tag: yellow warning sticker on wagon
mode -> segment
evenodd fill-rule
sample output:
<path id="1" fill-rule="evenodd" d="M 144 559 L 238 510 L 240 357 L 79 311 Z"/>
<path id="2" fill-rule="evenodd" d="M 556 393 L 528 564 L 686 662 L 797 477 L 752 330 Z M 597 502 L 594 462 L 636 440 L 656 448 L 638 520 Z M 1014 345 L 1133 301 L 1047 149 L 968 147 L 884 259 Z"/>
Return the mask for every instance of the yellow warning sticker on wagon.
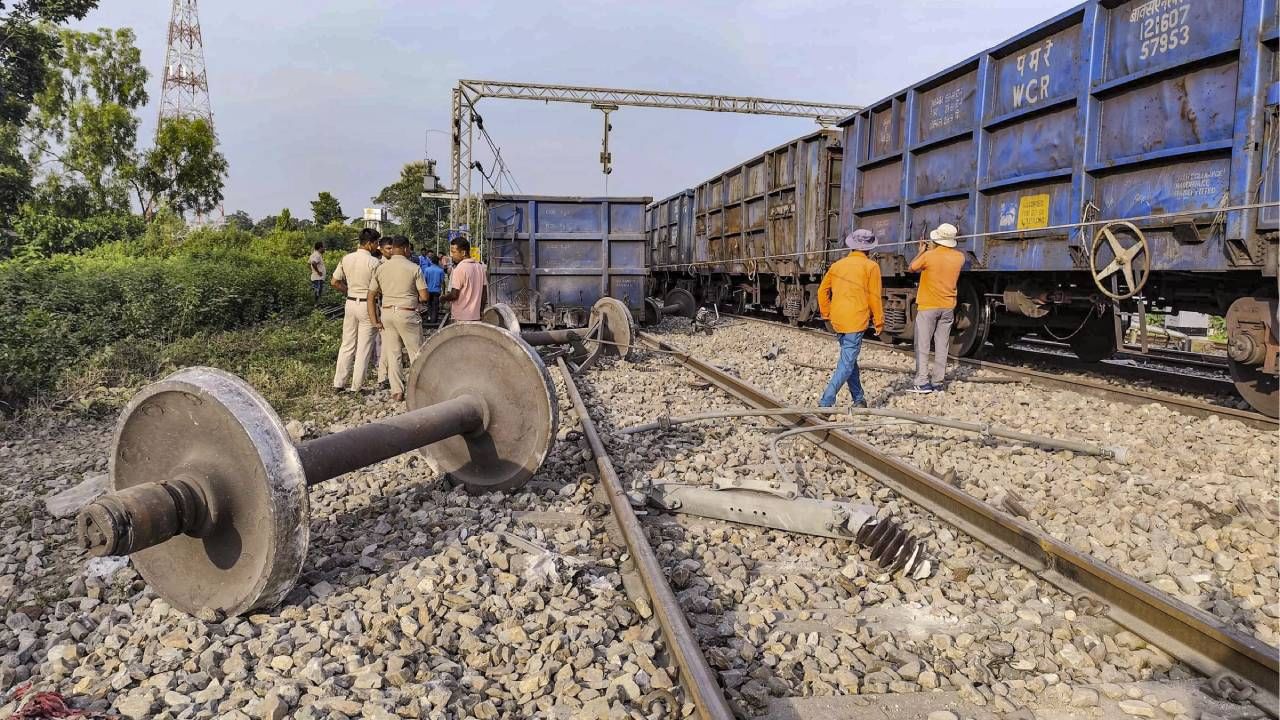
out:
<path id="1" fill-rule="evenodd" d="M 1049 223 L 1049 215 L 1050 195 L 1046 193 L 1021 197 L 1019 203 L 1017 226 L 1017 230 L 1026 230 L 1046 227 Z"/>

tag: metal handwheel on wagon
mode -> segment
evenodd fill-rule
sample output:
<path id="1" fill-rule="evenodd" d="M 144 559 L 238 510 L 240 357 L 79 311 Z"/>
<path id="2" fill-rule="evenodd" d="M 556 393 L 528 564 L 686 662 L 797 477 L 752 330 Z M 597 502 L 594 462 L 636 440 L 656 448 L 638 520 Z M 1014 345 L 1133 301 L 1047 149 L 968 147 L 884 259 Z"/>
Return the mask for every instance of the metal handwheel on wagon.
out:
<path id="1" fill-rule="evenodd" d="M 419 450 L 455 482 L 474 492 L 515 490 L 525 484 L 547 459 L 559 421 L 555 392 L 545 365 L 531 347 L 506 330 L 470 321 L 449 326 L 426 342 L 408 374 L 408 412 L 295 445 L 274 410 L 252 387 L 234 375 L 213 368 L 189 367 L 141 390 L 129 403 L 118 422 L 109 464 L 112 492 L 89 505 L 77 516 L 81 543 L 92 556 L 127 555 L 151 588 L 178 609 L 193 613 L 206 608 L 234 615 L 278 604 L 295 584 L 306 555 L 309 536 L 308 487 L 411 450 Z M 455 381 L 445 384 L 436 380 L 446 375 Z"/>

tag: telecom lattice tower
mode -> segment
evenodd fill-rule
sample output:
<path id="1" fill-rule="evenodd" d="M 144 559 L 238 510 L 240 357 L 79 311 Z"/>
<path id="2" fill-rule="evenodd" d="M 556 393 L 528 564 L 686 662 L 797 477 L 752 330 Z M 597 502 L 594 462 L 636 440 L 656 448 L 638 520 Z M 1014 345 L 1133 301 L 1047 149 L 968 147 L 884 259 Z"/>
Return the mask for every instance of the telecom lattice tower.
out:
<path id="1" fill-rule="evenodd" d="M 204 118 L 214 128 L 212 109 L 208 86 L 202 38 L 198 14 L 197 0 L 173 0 L 168 36 L 157 131 L 165 120 L 179 118 Z M 219 217 L 225 217 L 221 205 L 218 210 Z"/>

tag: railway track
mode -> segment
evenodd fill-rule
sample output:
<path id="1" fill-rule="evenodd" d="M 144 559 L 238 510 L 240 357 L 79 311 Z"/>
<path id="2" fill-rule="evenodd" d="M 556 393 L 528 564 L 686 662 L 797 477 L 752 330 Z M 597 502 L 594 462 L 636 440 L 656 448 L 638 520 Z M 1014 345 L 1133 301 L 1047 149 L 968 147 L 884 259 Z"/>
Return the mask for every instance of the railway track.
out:
<path id="1" fill-rule="evenodd" d="M 869 476 L 1035 574 L 1072 598 L 1094 599 L 1105 616 L 1229 689 L 1227 694 L 1240 701 L 1247 692 L 1231 695 L 1229 678 L 1243 677 L 1256 689 L 1252 702 L 1274 717 L 1276 713 L 1277 658 L 1275 649 L 1226 626 L 1215 618 L 1079 552 L 1011 516 L 969 496 L 931 474 L 883 454 L 841 431 L 805 435 L 823 450 Z M 727 717 L 728 708 L 703 655 L 692 652 L 698 643 L 688 625 L 675 617 L 669 600 L 670 588 L 651 557 L 636 560 L 655 608 L 662 607 L 669 618 L 657 613 L 682 669 L 682 676 L 701 717 Z M 642 333 L 642 344 L 651 349 L 671 356 L 683 367 L 747 406 L 765 409 L 786 407 L 784 403 L 744 381 L 660 338 Z M 580 417 L 620 526 L 632 527 L 627 546 L 638 557 L 652 552 L 637 542 L 636 521 L 604 445 L 570 376 L 565 372 L 566 386 Z M 821 421 L 809 415 L 780 415 L 772 419 L 788 428 L 812 427 Z M 793 714 L 773 714 L 769 717 L 808 717 L 820 707 L 832 707 L 829 702 L 797 702 Z M 941 692 L 936 701 L 946 703 L 947 695 Z"/>
<path id="2" fill-rule="evenodd" d="M 1137 362 L 1161 362 L 1167 365 L 1228 373 L 1229 367 L 1227 357 L 1222 354 L 1200 353 L 1161 347 L 1150 347 L 1144 353 L 1139 346 L 1127 344 L 1113 355 L 1113 359 Z M 1055 349 L 1064 352 L 1070 352 L 1069 344 L 1039 337 L 1024 337 L 1017 340 L 1016 344 Z"/>
<path id="3" fill-rule="evenodd" d="M 1266 430 L 1280 429 L 1280 420 L 1257 413 L 1224 406 L 1189 397 L 1156 392 L 1128 385 L 1117 385 L 1097 379 L 1059 375 L 1026 367 L 970 358 L 949 358 L 949 362 L 968 368 L 991 370 L 1043 387 L 1069 390 L 1109 401 L 1137 405 L 1154 404 L 1163 406 L 1193 417 L 1217 417 L 1234 419 L 1253 427 Z M 1185 392 L 1203 391 L 1221 395 L 1235 395 L 1231 381 L 1218 381 L 1198 376 L 1170 375 L 1166 373 L 1165 381 Z M 1060 369 L 1083 372 L 1097 372 L 1097 365 L 1080 362 L 1074 358 L 1059 354 L 1036 353 L 1035 359 L 1051 363 Z M 833 334 L 822 329 L 792 326 L 751 316 L 725 314 L 728 318 L 827 337 Z M 1107 373 L 1127 373 L 1135 379 L 1150 379 L 1149 371 L 1139 368 L 1113 364 L 1107 366 Z M 914 355 L 911 348 L 875 341 L 864 341 L 868 345 L 908 356 Z M 1196 383 L 1206 382 L 1203 388 Z"/>
<path id="4" fill-rule="evenodd" d="M 981 442 L 959 440 L 951 430 L 918 433 L 898 424 L 863 426 L 880 451 L 841 444 L 841 433 L 810 435 L 817 445 L 776 443 L 781 434 L 814 428 L 811 413 L 781 410 L 773 421 L 663 427 L 655 436 L 633 433 L 636 424 L 677 413 L 743 410 L 801 402 L 818 371 L 759 361 L 762 334 L 740 326 L 713 337 L 681 335 L 730 371 L 650 336 L 639 359 L 573 375 L 556 349 L 557 378 L 498 367 L 468 391 L 535 402 L 538 387 L 559 398 L 559 430 L 522 406 L 505 409 L 500 423 L 531 423 L 541 439 L 529 451 L 544 462 L 525 490 L 469 495 L 445 482 L 421 483 L 442 470 L 414 452 L 347 475 L 343 491 L 314 489 L 302 510 L 315 516 L 309 561 L 281 607 L 242 617 L 179 613 L 174 606 L 190 588 L 140 581 L 132 564 L 118 569 L 118 582 L 78 579 L 74 562 L 49 608 L 21 607 L 0 627 L 0 645 L 17 657 L 22 675 L 0 665 L 0 685 L 76 692 L 78 707 L 136 717 L 377 716 L 414 705 L 423 717 L 757 717 L 778 720 L 878 720 L 943 712 L 976 719 L 1132 711 L 1173 719 L 1197 715 L 1248 720 L 1275 713 L 1274 688 L 1274 648 L 1230 623 L 1234 614 L 1168 605 L 1169 593 L 1131 578 L 1132 567 L 1104 565 L 1033 521 L 1011 520 L 990 498 L 911 454 L 945 436 L 960 454 L 1003 475 L 1031 475 L 1039 468 L 1086 468 L 1112 488 L 1118 514 L 1139 514 L 1123 491 L 1143 479 L 1089 453 L 1090 442 L 1063 442 L 1049 451 L 987 429 Z M 701 485 L 725 477 L 769 482 L 792 476 L 804 496 L 870 507 L 881 536 L 802 534 L 654 509 L 655 484 Z M 355 414 L 312 420 L 301 448 L 318 478 L 325 463 L 356 463 L 349 453 L 320 454 L 352 433 L 379 433 L 406 422 L 383 394 L 359 403 Z M 32 526 L 69 551 L 76 524 L 63 518 Z M 424 357 L 495 334 L 463 325 Z M 971 385 L 970 394 L 1045 394 L 1021 385 Z M 762 371 L 794 380 L 792 393 L 752 385 Z M 453 397 L 414 419 L 465 410 Z M 466 474 L 474 459 L 452 477 L 465 485 L 494 476 Z M 488 339 L 533 361 L 512 337 Z M 75 458 L 101 455 L 102 435 Z M 509 444 L 537 433 L 491 433 Z M 829 349 L 829 343 L 800 337 L 798 346 Z M 32 457 L 59 444 L 30 442 Z M 19 701 L 0 695 L 0 717 Z M 929 498 L 929 480 L 950 482 Z M 210 631 L 216 643 L 193 657 Z M 869 380 L 880 392 L 888 374 Z"/>

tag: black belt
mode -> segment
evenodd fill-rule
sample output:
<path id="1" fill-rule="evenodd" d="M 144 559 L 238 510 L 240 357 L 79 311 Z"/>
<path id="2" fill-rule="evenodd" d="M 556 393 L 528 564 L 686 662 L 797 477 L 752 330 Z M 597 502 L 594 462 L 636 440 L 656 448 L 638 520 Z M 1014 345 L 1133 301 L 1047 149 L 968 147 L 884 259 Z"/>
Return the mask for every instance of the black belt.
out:
<path id="1" fill-rule="evenodd" d="M 360 302 L 364 302 L 367 300 L 364 298 L 356 298 L 349 296 L 347 296 L 346 300 Z"/>

